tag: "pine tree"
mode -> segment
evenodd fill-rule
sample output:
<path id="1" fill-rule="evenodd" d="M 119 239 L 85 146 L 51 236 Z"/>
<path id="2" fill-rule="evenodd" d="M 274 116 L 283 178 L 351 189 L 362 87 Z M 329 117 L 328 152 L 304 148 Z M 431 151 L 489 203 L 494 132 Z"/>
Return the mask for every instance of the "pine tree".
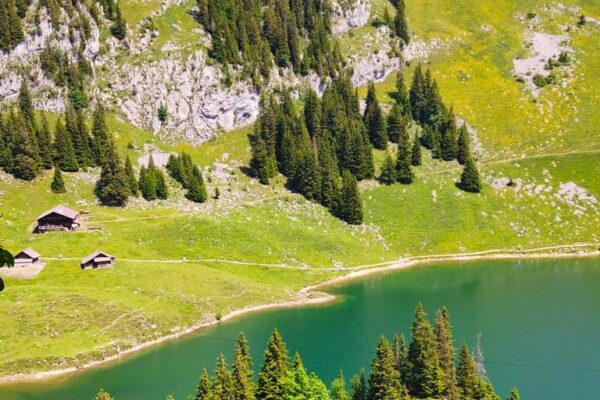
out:
<path id="1" fill-rule="evenodd" d="M 398 148 L 396 168 L 396 177 L 397 181 L 403 184 L 411 184 L 414 180 L 414 174 L 411 167 L 412 159 L 411 149 L 409 136 L 407 130 L 403 130 L 399 132 L 398 143 Z"/>
<path id="2" fill-rule="evenodd" d="M 426 113 L 427 104 L 425 83 L 421 65 L 417 65 L 414 72 L 412 84 L 409 93 L 411 108 L 413 119 L 422 125 L 425 125 L 426 119 L 425 117 Z"/>
<path id="3" fill-rule="evenodd" d="M 396 88 L 395 99 L 397 104 L 399 105 L 404 116 L 411 116 L 411 105 L 409 96 L 402 72 L 398 72 L 396 79 Z"/>
<path id="4" fill-rule="evenodd" d="M 520 400 L 521 398 L 520 394 L 517 388 L 513 388 L 507 400 Z"/>
<path id="5" fill-rule="evenodd" d="M 48 170 L 53 168 L 53 157 L 52 138 L 48 124 L 45 114 L 42 114 L 41 123 L 38 129 L 37 128 L 36 136 L 40 153 L 40 157 L 42 162 L 42 167 Z"/>
<path id="6" fill-rule="evenodd" d="M 234 360 L 233 368 L 234 396 L 235 400 L 254 400 L 255 398 L 254 392 L 255 386 L 253 379 L 252 362 L 250 351 L 246 337 L 242 332 L 237 339 Z"/>
<path id="7" fill-rule="evenodd" d="M 367 391 L 364 368 L 363 370 L 362 368 L 358 375 L 355 375 L 351 380 L 351 400 L 367 400 Z"/>
<path id="8" fill-rule="evenodd" d="M 66 191 L 64 181 L 62 177 L 61 171 L 59 168 L 55 168 L 54 171 L 53 179 L 50 186 L 53 193 L 58 194 L 67 192 Z"/>
<path id="9" fill-rule="evenodd" d="M 210 400 L 213 398 L 212 393 L 212 383 L 209 375 L 206 369 L 203 369 L 199 381 L 197 388 L 196 393 L 194 400 Z"/>
<path id="10" fill-rule="evenodd" d="M 396 166 L 394 161 L 390 153 L 388 153 L 384 161 L 382 166 L 380 175 L 378 179 L 382 184 L 389 185 L 393 185 L 396 181 Z"/>
<path id="11" fill-rule="evenodd" d="M 106 156 L 111 145 L 109 138 L 108 128 L 106 124 L 104 110 L 101 104 L 98 104 L 94 111 L 93 116 L 92 137 L 93 135 L 93 153 L 96 166 L 101 166 L 104 164 Z"/>
<path id="12" fill-rule="evenodd" d="M 284 380 L 289 369 L 288 351 L 278 330 L 274 330 L 269 340 L 269 342 L 265 351 L 264 360 L 261 370 L 258 377 L 258 384 L 256 392 L 256 400 L 280 400 L 284 394 Z"/>
<path id="13" fill-rule="evenodd" d="M 369 135 L 370 140 L 374 147 L 378 149 L 384 150 L 387 148 L 388 136 L 386 131 L 385 122 L 382 111 L 377 98 L 375 86 L 373 82 L 369 82 L 367 98 L 366 99 L 366 106 L 364 116 L 364 123 Z"/>
<path id="14" fill-rule="evenodd" d="M 452 333 L 452 327 L 449 320 L 449 314 L 446 308 L 444 307 L 438 311 L 436 320 L 435 333 L 437 340 L 437 347 L 440 365 L 444 373 L 444 382 L 445 390 L 444 394 L 447 399 L 458 399 L 458 395 L 456 391 L 456 374 L 454 362 L 455 355 L 453 338 Z"/>
<path id="15" fill-rule="evenodd" d="M 217 360 L 215 375 L 212 388 L 212 395 L 215 399 L 224 400 L 235 400 L 234 387 L 233 378 L 223 354 L 220 354 Z"/>
<path id="16" fill-rule="evenodd" d="M 342 371 L 340 371 L 337 378 L 332 382 L 331 388 L 330 393 L 331 391 L 331 400 L 350 400 L 350 397 L 347 391 L 346 386 L 346 382 Z"/>
<path id="17" fill-rule="evenodd" d="M 117 2 L 116 7 L 115 17 L 113 25 L 110 30 L 112 35 L 117 39 L 122 40 L 126 37 L 127 31 L 126 23 L 123 17 L 121 11 L 120 6 Z"/>
<path id="18" fill-rule="evenodd" d="M 471 154 L 469 133 L 464 123 L 459 130 L 458 138 L 457 151 L 457 159 L 460 164 L 464 165 L 467 159 Z"/>
<path id="19" fill-rule="evenodd" d="M 319 201 L 321 192 L 321 182 L 318 165 L 314 155 L 311 150 L 306 152 L 298 156 L 299 160 L 295 164 L 297 165 L 292 178 L 292 188 L 302 194 L 306 199 L 311 200 Z"/>
<path id="20" fill-rule="evenodd" d="M 442 396 L 444 389 L 443 372 L 440 366 L 439 357 L 437 351 L 436 339 L 432 328 L 426 317 L 425 311 L 422 304 L 418 304 L 415 314 L 415 320 L 412 327 L 412 341 L 409 348 L 409 357 L 411 369 L 408 381 L 408 387 L 411 395 L 421 398 L 438 397 Z"/>
<path id="21" fill-rule="evenodd" d="M 390 112 L 388 116 L 387 123 L 388 134 L 390 142 L 398 143 L 400 139 L 400 136 L 406 132 L 407 126 L 406 121 L 403 116 L 401 107 L 399 105 L 395 104 Z"/>
<path id="22" fill-rule="evenodd" d="M 139 187 L 137 179 L 130 159 L 129 156 L 126 156 L 125 163 L 125 172 L 131 193 L 133 196 L 138 197 L 139 195 Z"/>
<path id="23" fill-rule="evenodd" d="M 457 155 L 457 134 L 456 123 L 452 109 L 444 122 L 444 124 L 441 133 L 440 143 L 442 159 L 446 161 L 451 161 L 455 159 Z"/>
<path id="24" fill-rule="evenodd" d="M 169 193 L 164 174 L 159 168 L 153 166 L 151 173 L 155 176 L 156 182 L 156 195 L 158 199 L 165 200 L 169 198 Z"/>
<path id="25" fill-rule="evenodd" d="M 422 160 L 421 145 L 420 143 L 421 141 L 418 133 L 415 133 L 415 135 L 412 146 L 411 155 L 411 165 L 414 166 L 419 166 L 422 164 Z"/>
<path id="26" fill-rule="evenodd" d="M 392 345 L 392 349 L 393 349 L 396 368 L 399 372 L 403 383 L 406 387 L 410 371 L 410 364 L 408 356 L 408 349 L 405 337 L 402 333 L 401 336 L 395 335 Z"/>
<path id="27" fill-rule="evenodd" d="M 457 385 L 463 398 L 470 399 L 481 398 L 476 396 L 481 393 L 481 381 L 476 371 L 475 362 L 469 350 L 465 344 L 463 344 L 460 349 L 458 366 L 456 370 L 456 377 Z"/>
<path id="28" fill-rule="evenodd" d="M 207 199 L 207 194 L 203 179 L 202 174 L 197 166 L 194 166 L 192 174 L 188 186 L 188 191 L 186 194 L 186 198 L 194 202 L 200 203 L 204 203 Z"/>
<path id="29" fill-rule="evenodd" d="M 81 110 L 76 110 L 72 105 L 68 105 L 65 117 L 66 129 L 70 136 L 79 167 L 84 168 L 93 165 L 91 151 L 89 147 L 90 140 L 84 118 Z"/>
<path id="30" fill-rule="evenodd" d="M 67 132 L 60 118 L 59 118 L 56 123 L 53 147 L 54 160 L 56 164 L 62 171 L 69 172 L 78 172 L 79 167 L 73 147 L 70 136 Z"/>
<path id="31" fill-rule="evenodd" d="M 394 356 L 393 352 L 388 342 L 384 337 L 380 337 L 377 349 L 377 357 L 371 361 L 371 371 L 369 377 L 369 387 L 367 400 L 398 400 L 406 398 L 406 390 L 402 384 L 399 371 L 396 368 Z"/>
<path id="32" fill-rule="evenodd" d="M 29 124 L 32 130 L 35 129 L 35 118 L 33 104 L 30 93 L 28 85 L 26 79 L 22 79 L 22 82 L 20 87 L 18 100 L 19 102 L 19 109 L 21 113 Z"/>
<path id="33" fill-rule="evenodd" d="M 336 213 L 339 218 L 351 225 L 360 225 L 363 221 L 363 210 L 362 201 L 358 190 L 356 178 L 347 170 L 345 170 L 342 175 L 342 184 L 336 208 Z"/>
<path id="34" fill-rule="evenodd" d="M 95 193 L 101 203 L 106 206 L 115 207 L 122 207 L 126 205 L 128 198 L 131 194 L 131 191 L 126 173 L 115 148 L 113 144 L 109 149 L 105 163 L 102 168 L 100 178 L 96 185 Z"/>
<path id="35" fill-rule="evenodd" d="M 152 201 L 157 199 L 157 194 L 156 192 L 157 188 L 157 184 L 156 177 L 154 173 L 150 172 L 146 166 L 142 166 L 140 170 L 139 185 L 140 191 L 144 199 L 148 201 Z"/>
<path id="36" fill-rule="evenodd" d="M 23 154 L 17 154 L 14 158 L 14 164 L 12 168 L 12 173 L 15 178 L 23 180 L 28 181 L 35 179 L 38 173 L 38 166 L 35 160 L 31 157 L 27 155 Z"/>
<path id="37" fill-rule="evenodd" d="M 394 27 L 394 33 L 401 39 L 403 44 L 407 44 L 410 42 L 410 38 L 408 30 L 408 25 L 406 20 L 405 13 L 404 1 L 398 1 L 397 11 L 395 16 L 393 25 Z"/>
<path id="38" fill-rule="evenodd" d="M 461 175 L 460 182 L 456 185 L 464 191 L 474 193 L 479 193 L 481 190 L 481 184 L 478 170 L 476 165 L 471 156 L 469 155 L 465 162 L 463 171 Z"/>

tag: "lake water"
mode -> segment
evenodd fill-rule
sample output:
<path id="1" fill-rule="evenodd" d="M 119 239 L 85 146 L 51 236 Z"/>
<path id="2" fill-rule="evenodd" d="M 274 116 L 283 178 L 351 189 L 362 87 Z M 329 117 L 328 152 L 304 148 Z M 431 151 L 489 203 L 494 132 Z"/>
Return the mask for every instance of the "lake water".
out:
<path id="1" fill-rule="evenodd" d="M 328 384 L 342 368 L 347 377 L 369 364 L 379 335 L 403 332 L 408 336 L 416 303 L 423 302 L 432 319 L 437 308 L 445 304 L 450 310 L 457 344 L 464 341 L 473 347 L 477 335 L 481 333 L 487 371 L 497 390 L 504 398 L 515 384 L 526 400 L 579 399 L 597 399 L 600 392 L 600 258 L 522 261 L 486 261 L 426 266 L 365 278 L 332 288 L 328 291 L 341 297 L 339 302 L 324 306 L 270 311 L 247 316 L 143 352 L 125 360 L 49 382 L 0 387 L 0 400 L 91 400 L 99 388 L 104 388 L 119 400 L 161 400 L 171 393 L 179 400 L 193 393 L 201 367 L 212 368 L 218 352 L 224 352 L 230 361 L 235 338 L 243 330 L 248 337 L 257 365 L 260 361 L 266 341 L 273 327 L 279 327 L 291 352 L 300 351 L 308 369 L 316 371 Z"/>

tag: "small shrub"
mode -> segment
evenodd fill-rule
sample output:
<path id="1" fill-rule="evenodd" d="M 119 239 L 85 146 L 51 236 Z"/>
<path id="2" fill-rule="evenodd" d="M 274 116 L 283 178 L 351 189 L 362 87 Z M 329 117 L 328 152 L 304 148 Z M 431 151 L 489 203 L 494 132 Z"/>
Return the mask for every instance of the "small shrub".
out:
<path id="1" fill-rule="evenodd" d="M 168 115 L 168 111 L 166 107 L 167 106 L 161 105 L 158 110 L 158 117 L 162 124 L 163 122 L 163 124 L 167 121 Z"/>
<path id="2" fill-rule="evenodd" d="M 546 86 L 547 85 L 547 81 L 545 76 L 541 74 L 535 74 L 533 77 L 533 81 L 535 85 L 539 88 L 542 88 Z"/>

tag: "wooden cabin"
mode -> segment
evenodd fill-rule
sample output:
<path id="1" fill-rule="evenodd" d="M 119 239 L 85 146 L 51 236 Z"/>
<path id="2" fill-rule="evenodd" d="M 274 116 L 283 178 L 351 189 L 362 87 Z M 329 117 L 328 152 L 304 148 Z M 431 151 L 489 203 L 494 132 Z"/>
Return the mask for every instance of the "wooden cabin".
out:
<path id="1" fill-rule="evenodd" d="M 81 265 L 81 269 L 91 268 L 93 269 L 113 266 L 115 262 L 115 257 L 107 253 L 106 253 L 100 251 L 96 251 L 86 258 L 82 260 Z"/>
<path id="2" fill-rule="evenodd" d="M 29 248 L 24 250 L 20 252 L 14 256 L 14 267 L 22 267 L 31 266 L 39 262 L 40 254 L 33 250 Z"/>
<path id="3" fill-rule="evenodd" d="M 35 230 L 36 233 L 43 233 L 57 231 L 73 231 L 79 229 L 80 225 L 77 219 L 80 213 L 65 206 L 60 205 L 40 215 L 37 220 L 37 226 Z"/>

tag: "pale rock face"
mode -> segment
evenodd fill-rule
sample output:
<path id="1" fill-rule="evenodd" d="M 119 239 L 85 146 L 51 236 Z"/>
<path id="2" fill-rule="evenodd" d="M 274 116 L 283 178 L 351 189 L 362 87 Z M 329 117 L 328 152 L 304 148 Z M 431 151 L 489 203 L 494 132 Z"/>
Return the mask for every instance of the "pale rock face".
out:
<path id="1" fill-rule="evenodd" d="M 370 16 L 371 6 L 371 0 L 356 0 L 347 7 L 343 7 L 337 0 L 332 3 L 332 16 L 333 24 L 332 29 L 333 33 L 338 34 L 348 31 L 348 30 L 363 27 L 367 23 Z"/>

